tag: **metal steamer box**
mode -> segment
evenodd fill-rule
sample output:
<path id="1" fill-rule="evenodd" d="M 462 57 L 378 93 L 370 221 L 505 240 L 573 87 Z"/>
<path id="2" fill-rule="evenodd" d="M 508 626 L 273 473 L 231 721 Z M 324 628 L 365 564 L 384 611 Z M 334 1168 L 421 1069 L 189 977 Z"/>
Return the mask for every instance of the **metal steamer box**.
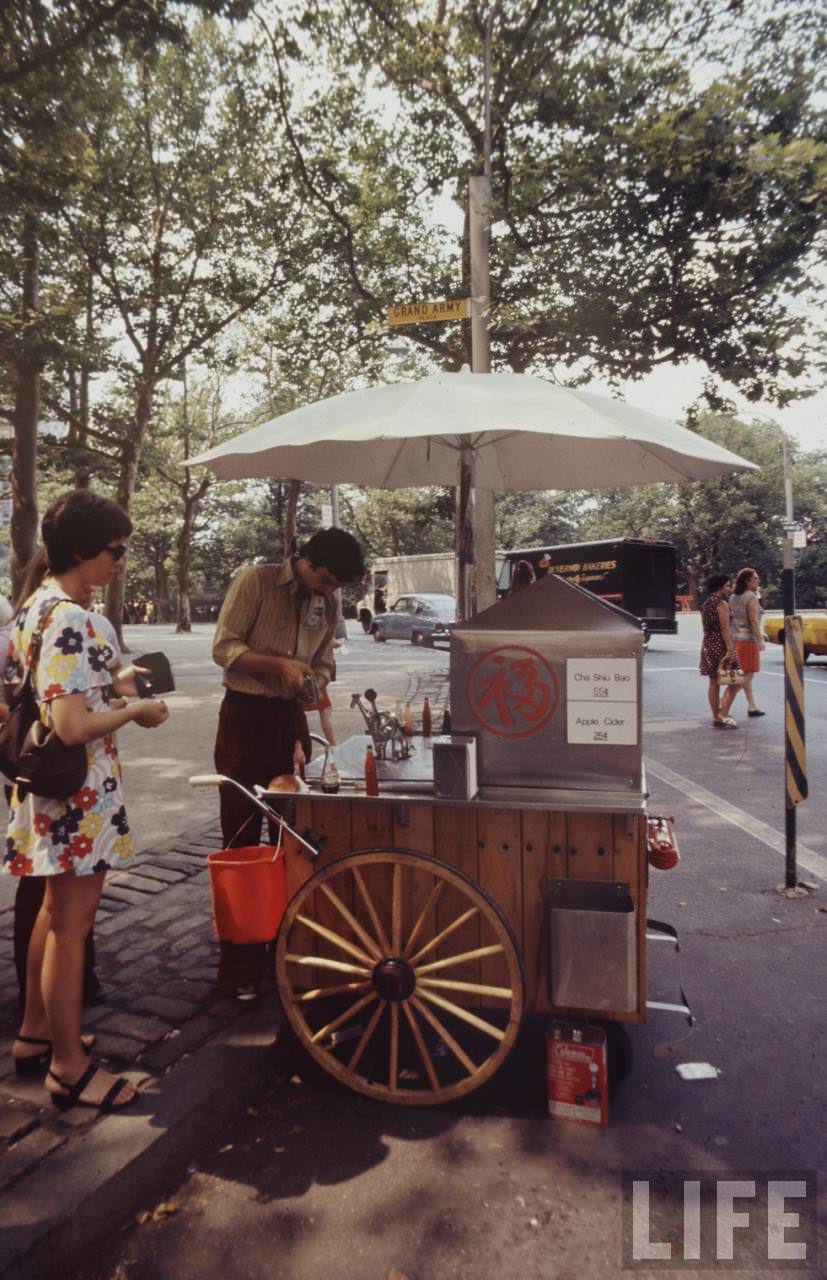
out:
<path id="1" fill-rule="evenodd" d="M 452 729 L 476 736 L 478 781 L 482 792 L 492 788 L 567 789 L 587 794 L 597 792 L 641 794 L 643 779 L 641 731 L 641 667 L 643 638 L 637 618 L 555 575 L 549 575 L 454 628 L 451 639 L 451 691 Z"/>
<path id="2" fill-rule="evenodd" d="M 477 793 L 476 739 L 470 736 L 450 734 L 438 736 L 433 739 L 433 783 L 434 795 L 440 798 L 465 801 L 473 799 Z"/>

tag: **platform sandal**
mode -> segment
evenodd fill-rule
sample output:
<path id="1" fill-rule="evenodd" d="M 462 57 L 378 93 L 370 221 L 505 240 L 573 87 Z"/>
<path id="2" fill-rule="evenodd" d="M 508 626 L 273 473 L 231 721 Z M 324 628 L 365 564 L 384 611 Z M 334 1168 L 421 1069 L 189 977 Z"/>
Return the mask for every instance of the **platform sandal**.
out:
<path id="1" fill-rule="evenodd" d="M 22 1057 L 13 1055 L 15 1072 L 18 1077 L 29 1078 L 36 1078 L 46 1074 L 50 1063 L 52 1052 L 52 1044 L 51 1040 L 18 1034 L 15 1039 L 22 1044 L 43 1046 L 42 1052 Z M 96 1037 L 92 1035 L 81 1035 L 81 1042 L 83 1049 L 88 1053 L 96 1043 Z"/>
<path id="2" fill-rule="evenodd" d="M 115 1105 L 115 1099 L 122 1090 L 131 1083 L 124 1077 L 117 1078 L 105 1095 L 100 1101 L 88 1101 L 81 1098 L 81 1094 L 101 1069 L 95 1062 L 91 1062 L 78 1080 L 71 1084 L 49 1069 L 46 1076 L 55 1081 L 66 1093 L 54 1093 L 50 1091 L 50 1095 L 53 1105 L 61 1112 L 67 1111 L 78 1105 L 97 1109 L 104 1113 L 111 1113 L 122 1110 L 133 1104 L 140 1097 L 137 1092 L 120 1104 Z"/>

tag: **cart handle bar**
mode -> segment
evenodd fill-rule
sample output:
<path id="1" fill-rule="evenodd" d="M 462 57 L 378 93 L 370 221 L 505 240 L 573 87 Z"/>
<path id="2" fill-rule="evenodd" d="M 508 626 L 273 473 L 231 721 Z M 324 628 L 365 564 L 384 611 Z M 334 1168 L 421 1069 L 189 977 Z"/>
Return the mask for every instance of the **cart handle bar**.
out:
<path id="1" fill-rule="evenodd" d="M 230 785 L 239 791 L 265 815 L 269 821 L 276 823 L 280 828 L 282 833 L 287 832 L 315 859 L 319 854 L 319 849 L 292 828 L 281 815 L 262 801 L 261 796 L 268 794 L 267 789 L 256 785 L 255 793 L 249 790 L 236 780 L 220 774 L 201 774 L 190 776 L 189 782 L 192 787 Z"/>

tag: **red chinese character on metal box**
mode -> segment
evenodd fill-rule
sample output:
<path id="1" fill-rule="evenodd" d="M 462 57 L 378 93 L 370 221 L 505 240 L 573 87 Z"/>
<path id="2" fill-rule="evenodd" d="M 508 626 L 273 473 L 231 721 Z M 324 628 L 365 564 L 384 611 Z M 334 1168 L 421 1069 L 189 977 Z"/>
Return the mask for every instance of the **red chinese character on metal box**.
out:
<path id="1" fill-rule="evenodd" d="M 467 679 L 466 694 L 471 713 L 483 727 L 499 735 L 515 738 L 530 736 L 542 730 L 554 715 L 559 704 L 559 685 L 556 673 L 541 654 L 524 646 L 504 645 L 481 656 L 474 664 Z"/>

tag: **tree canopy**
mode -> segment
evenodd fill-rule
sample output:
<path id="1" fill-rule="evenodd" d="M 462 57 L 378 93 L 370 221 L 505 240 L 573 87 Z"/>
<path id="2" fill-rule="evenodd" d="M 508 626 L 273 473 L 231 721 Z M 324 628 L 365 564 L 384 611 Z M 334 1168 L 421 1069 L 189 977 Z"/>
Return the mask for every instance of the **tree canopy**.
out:
<path id="1" fill-rule="evenodd" d="M 802 392 L 802 377 L 820 367 L 819 333 L 801 305 L 819 291 L 812 268 L 824 246 L 827 221 L 827 122 L 818 94 L 824 83 L 827 10 L 786 0 L 755 6 L 712 0 L 688 8 L 677 0 L 614 0 L 610 3 L 503 0 L 491 8 L 492 359 L 515 370 L 542 369 L 566 380 L 597 375 L 614 379 L 639 377 L 662 363 L 701 360 L 715 379 L 733 383 L 749 398 L 784 402 Z M 286 102 L 304 179 L 329 214 L 330 235 L 344 258 L 353 304 L 380 316 L 388 301 L 439 295 L 468 280 L 452 246 L 433 240 L 430 274 L 411 220 L 424 200 L 448 185 L 464 207 L 467 175 L 482 171 L 485 160 L 483 65 L 487 10 L 462 0 L 331 0 L 299 12 L 281 31 L 280 84 L 286 60 L 301 69 L 325 56 L 334 86 L 304 111 Z M 467 355 L 456 331 L 405 331 L 443 363 L 453 367 Z M 379 294 L 367 226 L 387 229 L 380 248 L 388 283 Z M 356 156 L 352 145 L 372 120 L 373 154 Z M 334 129 L 343 141 L 329 145 Z"/>
<path id="2" fill-rule="evenodd" d="M 824 109 L 827 9 L 798 0 L 698 0 L 500 0 L 490 6 L 458 0 L 265 0 L 254 10 L 248 0 L 10 0 L 0 11 L 0 155 L 6 180 L 0 195 L 0 412 L 14 433 L 12 541 L 22 561 L 36 537 L 39 462 L 44 484 L 101 482 L 133 509 L 156 593 L 215 585 L 244 557 L 277 554 L 290 535 L 296 499 L 300 533 L 318 518 L 318 494 L 283 484 L 200 491 L 200 478 L 170 470 L 200 433 L 241 429 L 240 412 L 183 399 L 180 378 L 244 376 L 250 389 L 242 413 L 254 421 L 357 385 L 457 367 L 469 358 L 468 323 L 387 330 L 390 303 L 469 294 L 468 240 L 441 224 L 436 211 L 447 192 L 465 209 L 468 176 L 491 167 L 491 332 L 493 365 L 567 381 L 635 379 L 660 365 L 700 359 L 709 372 L 708 396 L 693 425 L 762 464 L 760 476 L 732 477 L 681 493 L 667 489 L 583 495 L 502 495 L 495 514 L 499 545 L 565 541 L 617 532 L 674 537 L 690 579 L 702 575 L 705 563 L 753 561 L 771 581 L 777 570 L 781 491 L 778 432 L 707 413 L 725 408 L 719 384 L 734 384 L 745 398 L 786 404 L 823 376 L 823 340 L 817 316 L 827 215 L 827 116 Z M 346 493 L 347 516 L 376 554 L 451 547 L 451 495 L 445 491 L 379 494 Z M 800 508 L 824 539 L 824 456 L 796 459 Z M 800 559 L 807 592 L 816 599 L 824 565 L 816 544 Z M 51 443 L 36 434 L 44 419 L 57 419 L 68 434 Z M 490 135 L 484 129 L 485 48 L 490 52 Z"/>

